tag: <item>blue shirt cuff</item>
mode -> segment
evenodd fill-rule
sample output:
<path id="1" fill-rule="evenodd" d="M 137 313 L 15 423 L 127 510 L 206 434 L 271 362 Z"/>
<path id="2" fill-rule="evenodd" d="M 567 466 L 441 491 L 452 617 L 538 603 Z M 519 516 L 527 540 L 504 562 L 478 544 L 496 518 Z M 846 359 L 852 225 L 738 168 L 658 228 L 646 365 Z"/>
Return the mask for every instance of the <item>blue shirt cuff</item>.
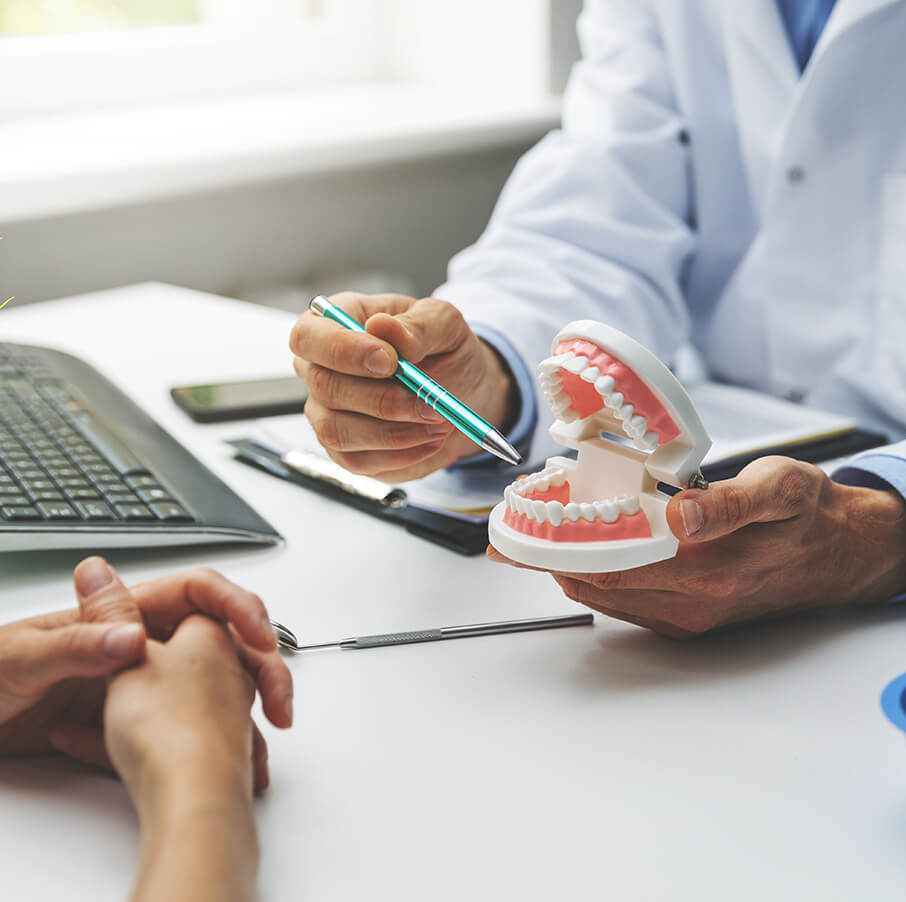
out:
<path id="1" fill-rule="evenodd" d="M 538 420 L 537 407 L 531 373 L 519 354 L 506 337 L 494 329 L 478 324 L 470 323 L 473 332 L 482 340 L 493 348 L 503 359 L 507 365 L 515 382 L 519 397 L 520 409 L 515 423 L 505 438 L 526 458 L 529 456 L 529 448 Z M 461 459 L 447 469 L 453 470 L 501 463 L 497 458 L 484 450 L 474 455 Z"/>
<path id="2" fill-rule="evenodd" d="M 831 474 L 835 481 L 842 484 L 896 492 L 906 499 L 906 461 L 901 457 L 877 453 L 860 456 L 856 461 L 843 465 Z M 906 601 L 906 591 L 889 599 L 890 603 Z"/>

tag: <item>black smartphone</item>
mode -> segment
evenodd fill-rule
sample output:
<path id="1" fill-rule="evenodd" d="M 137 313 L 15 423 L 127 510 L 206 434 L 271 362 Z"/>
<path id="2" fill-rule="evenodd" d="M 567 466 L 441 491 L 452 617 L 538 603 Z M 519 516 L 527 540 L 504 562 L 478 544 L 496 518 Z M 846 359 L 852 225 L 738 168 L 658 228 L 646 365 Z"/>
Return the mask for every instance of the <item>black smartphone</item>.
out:
<path id="1" fill-rule="evenodd" d="M 221 422 L 281 415 L 302 412 L 308 393 L 307 388 L 302 381 L 294 377 L 277 378 L 172 387 L 171 395 L 176 404 L 194 420 L 201 423 Z"/>

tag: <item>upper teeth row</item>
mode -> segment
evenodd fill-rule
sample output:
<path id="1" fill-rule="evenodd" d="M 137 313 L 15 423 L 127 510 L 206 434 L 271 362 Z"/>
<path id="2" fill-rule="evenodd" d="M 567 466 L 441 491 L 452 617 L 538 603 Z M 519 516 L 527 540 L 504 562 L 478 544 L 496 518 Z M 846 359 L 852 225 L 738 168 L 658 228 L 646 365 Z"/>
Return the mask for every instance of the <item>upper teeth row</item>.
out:
<path id="1" fill-rule="evenodd" d="M 505 500 L 508 507 L 519 514 L 523 514 L 539 523 L 550 522 L 556 527 L 565 519 L 575 522 L 581 519 L 591 522 L 597 519 L 610 523 L 615 522 L 622 513 L 633 515 L 640 510 L 639 496 L 619 496 L 613 499 L 593 502 L 570 502 L 565 505 L 557 501 L 530 500 L 517 493 L 513 484 L 505 489 Z"/>
<path id="2" fill-rule="evenodd" d="M 624 395 L 616 389 L 616 382 L 611 375 L 601 375 L 600 371 L 587 357 L 569 351 L 546 359 L 540 365 L 540 380 L 541 386 L 556 416 L 569 424 L 579 416 L 571 405 L 569 397 L 562 389 L 562 380 L 559 374 L 560 367 L 588 382 L 593 383 L 596 391 L 600 394 L 606 407 L 611 409 L 613 416 L 620 421 L 624 431 L 639 449 L 651 451 L 658 446 L 658 433 L 648 429 L 647 419 L 640 415 L 635 415 L 633 405 L 625 403 Z"/>
<path id="3" fill-rule="evenodd" d="M 552 487 L 560 487 L 565 483 L 567 476 L 566 470 L 556 467 L 546 468 L 539 472 L 520 479 L 511 485 L 512 490 L 520 495 L 527 495 L 536 492 L 547 492 Z"/>

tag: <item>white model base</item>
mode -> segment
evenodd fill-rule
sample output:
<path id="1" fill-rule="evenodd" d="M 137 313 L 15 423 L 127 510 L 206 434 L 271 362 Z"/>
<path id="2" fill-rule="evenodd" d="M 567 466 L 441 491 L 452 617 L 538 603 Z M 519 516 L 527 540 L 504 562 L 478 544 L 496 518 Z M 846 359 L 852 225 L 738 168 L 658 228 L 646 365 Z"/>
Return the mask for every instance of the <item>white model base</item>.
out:
<path id="1" fill-rule="evenodd" d="M 502 553 L 514 561 L 547 570 L 571 573 L 585 573 L 612 572 L 640 567 L 674 557 L 678 547 L 678 540 L 670 533 L 659 536 L 602 541 L 570 542 L 556 542 L 531 536 L 514 530 L 503 521 L 508 506 L 502 501 L 491 512 L 489 520 L 489 542 Z"/>

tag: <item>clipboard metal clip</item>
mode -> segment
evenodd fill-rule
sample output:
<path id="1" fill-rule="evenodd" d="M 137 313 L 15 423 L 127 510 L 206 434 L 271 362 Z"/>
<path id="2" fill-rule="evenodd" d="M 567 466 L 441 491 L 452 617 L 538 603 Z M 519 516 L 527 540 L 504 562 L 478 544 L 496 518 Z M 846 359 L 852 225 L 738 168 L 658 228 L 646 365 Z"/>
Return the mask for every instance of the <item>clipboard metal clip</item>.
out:
<path id="1" fill-rule="evenodd" d="M 350 473 L 331 460 L 317 453 L 295 448 L 284 455 L 280 460 L 285 466 L 305 476 L 334 486 L 351 495 L 375 502 L 388 509 L 401 509 L 407 505 L 408 499 L 406 492 L 371 477 Z"/>

